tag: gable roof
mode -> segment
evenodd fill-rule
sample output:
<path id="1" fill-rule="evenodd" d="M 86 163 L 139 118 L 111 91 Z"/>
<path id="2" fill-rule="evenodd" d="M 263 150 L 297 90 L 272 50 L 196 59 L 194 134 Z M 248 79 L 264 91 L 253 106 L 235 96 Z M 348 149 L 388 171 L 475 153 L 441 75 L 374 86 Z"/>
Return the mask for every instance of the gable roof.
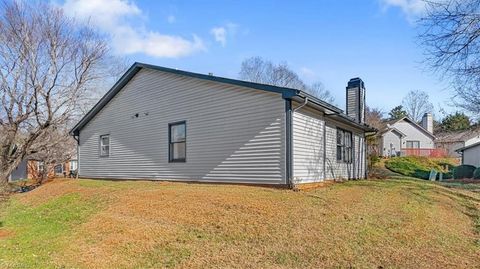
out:
<path id="1" fill-rule="evenodd" d="M 477 136 L 480 136 L 480 126 L 477 126 L 463 131 L 451 132 L 444 132 L 436 136 L 438 137 L 437 142 L 443 143 L 456 142 L 464 142 Z"/>
<path id="2" fill-rule="evenodd" d="M 480 142 L 479 142 L 472 144 L 468 146 L 463 147 L 456 150 L 454 151 L 459 152 L 463 152 L 465 150 L 479 146 L 480 146 Z"/>
<path id="3" fill-rule="evenodd" d="M 343 110 L 316 97 L 301 90 L 290 88 L 258 83 L 221 77 L 196 73 L 175 69 L 142 63 L 135 62 L 113 86 L 93 107 L 72 129 L 70 132 L 71 135 L 78 135 L 79 131 L 120 91 L 141 69 L 148 69 L 190 77 L 205 80 L 228 84 L 276 93 L 281 93 L 283 98 L 292 98 L 297 97 L 303 99 L 308 99 L 308 101 L 329 112 L 329 115 L 332 115 L 342 121 L 368 132 L 372 132 L 376 130 L 365 124 L 355 122 L 355 121 L 342 112 Z"/>
<path id="4" fill-rule="evenodd" d="M 433 139 L 436 139 L 436 136 L 424 128 L 413 120 L 408 117 L 403 117 L 399 119 L 386 121 L 387 126 L 383 131 L 382 129 L 381 135 L 393 129 L 393 128 L 397 129 L 396 128 L 392 126 L 401 121 L 406 121 L 424 133 L 429 136 Z"/>

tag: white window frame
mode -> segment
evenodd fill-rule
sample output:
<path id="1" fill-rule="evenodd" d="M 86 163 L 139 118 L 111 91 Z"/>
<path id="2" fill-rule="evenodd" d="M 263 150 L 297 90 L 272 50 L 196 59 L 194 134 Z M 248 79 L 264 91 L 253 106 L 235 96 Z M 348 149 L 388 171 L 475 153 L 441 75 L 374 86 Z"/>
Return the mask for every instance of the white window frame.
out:
<path id="1" fill-rule="evenodd" d="M 110 152 L 111 146 L 110 148 L 111 142 L 109 133 L 104 135 L 100 135 L 99 148 L 99 156 L 102 157 L 108 157 L 110 156 Z M 107 137 L 108 139 L 108 145 L 104 145 L 103 142 L 103 138 L 104 138 Z M 103 148 L 103 147 L 107 147 L 108 149 L 108 150 L 105 155 Z"/>

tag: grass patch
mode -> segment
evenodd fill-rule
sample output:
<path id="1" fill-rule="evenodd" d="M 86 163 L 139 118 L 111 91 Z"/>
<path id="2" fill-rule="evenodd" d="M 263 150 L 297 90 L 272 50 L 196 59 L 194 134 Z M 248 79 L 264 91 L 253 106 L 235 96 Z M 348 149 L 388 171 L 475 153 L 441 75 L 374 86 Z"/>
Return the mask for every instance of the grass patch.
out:
<path id="1" fill-rule="evenodd" d="M 295 192 L 287 190 L 229 185 L 166 183 L 135 181 L 116 182 L 112 181 L 74 180 L 49 183 L 29 193 L 13 196 L 0 217 L 0 267 L 5 268 L 219 268 L 326 268 L 356 267 L 361 268 L 471 268 L 480 264 L 479 225 L 479 194 L 465 189 L 446 188 L 434 183 L 417 180 L 392 180 L 350 181 L 306 192 Z"/>
<path id="2" fill-rule="evenodd" d="M 68 241 L 65 241 L 65 235 L 71 232 L 74 227 L 84 222 L 86 218 L 98 210 L 98 201 L 95 199 L 85 199 L 76 193 L 71 193 L 51 200 L 37 206 L 26 205 L 14 199 L 7 203 L 2 213 L 1 224 L 1 229 L 8 231 L 11 236 L 7 235 L 5 239 L 0 239 L 0 266 L 3 268 L 44 268 L 56 267 L 51 259 L 51 255 L 58 250 L 68 246 Z"/>
<path id="3" fill-rule="evenodd" d="M 432 158 L 413 156 L 408 156 L 406 157 L 394 157 L 389 159 L 385 161 L 385 167 L 390 170 L 405 176 L 414 177 L 424 179 L 428 179 L 431 170 L 434 169 L 439 172 L 445 173 L 445 178 L 452 178 L 452 171 L 456 164 L 453 159 L 445 158 Z"/>

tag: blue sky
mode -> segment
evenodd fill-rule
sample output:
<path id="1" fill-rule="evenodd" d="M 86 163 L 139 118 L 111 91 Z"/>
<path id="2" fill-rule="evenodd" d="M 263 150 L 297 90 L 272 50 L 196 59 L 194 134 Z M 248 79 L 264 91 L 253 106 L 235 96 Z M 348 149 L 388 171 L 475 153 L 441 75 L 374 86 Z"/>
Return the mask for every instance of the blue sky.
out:
<path id="1" fill-rule="evenodd" d="M 215 75 L 236 78 L 243 59 L 257 55 L 276 62 L 285 62 L 307 82 L 321 81 L 334 95 L 337 105 L 343 108 L 345 101 L 345 85 L 350 78 L 359 76 L 365 81 L 367 89 L 367 104 L 388 111 L 399 102 L 409 90 L 423 90 L 429 93 L 437 111 L 441 107 L 449 111 L 455 110 L 448 105 L 452 96 L 446 88 L 447 84 L 439 81 L 438 77 L 423 69 L 422 50 L 415 38 L 417 32 L 414 19 L 423 13 L 423 5 L 420 0 L 348 0 L 284 1 L 154 1 L 136 0 L 132 1 L 116 0 L 68 0 L 61 3 L 68 14 L 82 18 L 90 18 L 95 26 L 109 35 L 114 53 L 126 57 L 133 62 L 138 61 L 202 73 L 211 72 Z"/>

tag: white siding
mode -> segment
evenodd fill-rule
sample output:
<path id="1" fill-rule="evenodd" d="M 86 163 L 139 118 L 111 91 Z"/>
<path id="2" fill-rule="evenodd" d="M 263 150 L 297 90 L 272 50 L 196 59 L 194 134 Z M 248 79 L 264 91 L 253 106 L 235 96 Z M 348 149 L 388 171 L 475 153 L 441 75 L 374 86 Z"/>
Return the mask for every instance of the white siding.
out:
<path id="1" fill-rule="evenodd" d="M 357 179 L 365 177 L 366 162 L 365 155 L 366 146 L 365 143 L 364 134 L 360 132 L 356 132 L 347 126 L 343 124 L 332 121 L 326 121 L 326 135 L 327 139 L 326 148 L 326 179 Z M 337 127 L 340 128 L 351 131 L 354 137 L 353 144 L 353 162 L 351 163 L 338 162 L 336 156 L 336 137 Z"/>
<path id="2" fill-rule="evenodd" d="M 316 182 L 324 179 L 324 126 L 325 122 L 320 112 L 310 109 L 302 108 L 293 114 L 293 169 L 294 173 L 293 176 L 294 182 Z"/>
<path id="3" fill-rule="evenodd" d="M 293 116 L 293 174 L 294 182 L 299 183 L 304 183 L 315 182 L 334 179 L 345 179 L 364 178 L 365 172 L 365 143 L 363 131 L 354 130 L 350 127 L 344 124 L 326 118 L 319 112 L 305 107 L 296 111 Z M 349 164 L 341 162 L 337 162 L 336 155 L 336 137 L 337 127 L 347 130 L 352 132 L 354 138 L 353 145 L 353 162 Z M 295 103 L 293 107 L 299 106 Z"/>
<path id="4" fill-rule="evenodd" d="M 80 132 L 79 161 L 79 172 L 81 177 L 108 178 L 135 178 L 257 183 L 272 184 L 285 183 L 285 103 L 280 94 L 267 92 L 146 69 L 142 69 Z M 187 163 L 168 163 L 168 124 L 185 120 L 187 130 Z M 99 157 L 99 137 L 103 134 L 110 134 L 110 157 Z"/>
<path id="5" fill-rule="evenodd" d="M 472 166 L 480 167 L 480 145 L 467 149 L 463 151 L 463 164 L 474 165 Z"/>

